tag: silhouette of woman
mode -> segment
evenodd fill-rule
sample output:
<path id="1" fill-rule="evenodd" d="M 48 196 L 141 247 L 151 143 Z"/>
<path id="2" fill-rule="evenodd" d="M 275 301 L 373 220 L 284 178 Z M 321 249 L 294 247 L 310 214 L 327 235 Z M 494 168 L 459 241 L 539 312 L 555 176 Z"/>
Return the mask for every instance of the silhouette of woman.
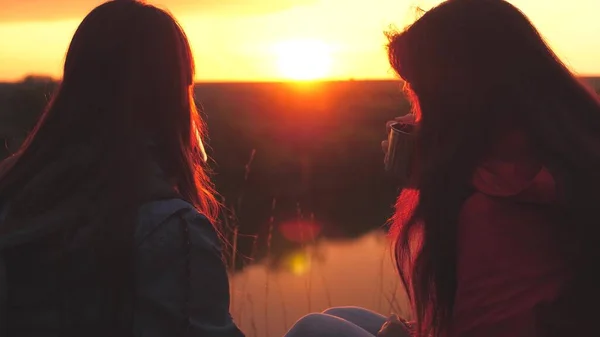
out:
<path id="1" fill-rule="evenodd" d="M 192 97 L 194 72 L 193 60 L 186 36 L 176 21 L 165 11 L 137 1 L 112 1 L 99 6 L 84 19 L 73 37 L 66 58 L 62 83 L 34 129 L 18 152 L 0 164 L 0 336 L 242 336 L 229 314 L 229 294 L 228 277 L 222 260 L 219 235 L 213 224 L 220 208 L 204 165 L 206 158 L 201 140 L 204 130 Z"/>
<path id="2" fill-rule="evenodd" d="M 600 101 L 558 59 L 526 17 L 515 7 L 503 0 L 448 0 L 426 13 L 403 32 L 389 34 L 389 58 L 392 66 L 405 81 L 415 114 L 398 119 L 399 123 L 415 123 L 417 127 L 413 175 L 398 199 L 392 228 L 397 266 L 413 305 L 413 335 L 421 337 L 501 337 L 598 336 L 596 319 L 600 313 L 600 275 L 594 268 L 600 259 L 600 230 L 597 207 L 600 184 Z M 289 335 L 336 336 L 325 323 L 320 326 L 310 323 L 320 319 L 336 326 L 354 324 L 354 335 L 345 330 L 344 336 L 365 336 L 364 322 L 383 322 L 383 317 L 365 311 L 351 317 L 347 310 L 339 309 L 334 316 L 344 318 L 342 322 L 316 314 L 299 321 Z M 376 335 L 398 337 L 406 334 L 405 323 L 391 319 Z"/>

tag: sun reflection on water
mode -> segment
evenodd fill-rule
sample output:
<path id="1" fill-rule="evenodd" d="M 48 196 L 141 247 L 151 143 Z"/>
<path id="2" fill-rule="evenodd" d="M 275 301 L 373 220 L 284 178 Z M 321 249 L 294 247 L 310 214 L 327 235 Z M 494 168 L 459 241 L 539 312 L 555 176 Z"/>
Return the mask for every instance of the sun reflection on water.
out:
<path id="1" fill-rule="evenodd" d="M 308 255 L 304 252 L 296 252 L 288 257 L 287 266 L 289 271 L 296 275 L 300 276 L 305 274 L 309 271 L 310 267 L 310 259 Z"/>
<path id="2" fill-rule="evenodd" d="M 390 242 L 384 232 L 376 231 L 354 239 L 347 240 L 322 238 L 312 243 L 303 243 L 301 249 L 280 258 L 273 269 L 272 261 L 266 261 L 249 266 L 231 277 L 232 293 L 232 303 L 230 311 L 236 322 L 250 336 L 282 336 L 297 319 L 311 312 L 319 312 L 333 306 L 360 306 L 384 314 L 395 312 L 406 318 L 409 306 L 390 255 Z M 286 228 L 296 234 L 292 229 L 299 227 L 296 223 Z"/>

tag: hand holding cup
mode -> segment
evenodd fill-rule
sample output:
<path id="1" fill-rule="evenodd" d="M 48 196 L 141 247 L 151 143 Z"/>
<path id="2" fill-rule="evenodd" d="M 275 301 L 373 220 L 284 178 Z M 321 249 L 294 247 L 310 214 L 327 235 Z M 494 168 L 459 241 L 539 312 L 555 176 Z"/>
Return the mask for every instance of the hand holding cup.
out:
<path id="1" fill-rule="evenodd" d="M 414 114 L 410 113 L 407 114 L 403 116 L 394 118 L 394 120 L 388 121 L 386 124 L 386 135 L 389 135 L 392 125 L 397 124 L 413 125 L 413 126 L 417 124 L 417 122 Z M 386 156 L 389 148 L 389 144 L 388 139 L 387 139 L 381 142 L 382 150 Z"/>

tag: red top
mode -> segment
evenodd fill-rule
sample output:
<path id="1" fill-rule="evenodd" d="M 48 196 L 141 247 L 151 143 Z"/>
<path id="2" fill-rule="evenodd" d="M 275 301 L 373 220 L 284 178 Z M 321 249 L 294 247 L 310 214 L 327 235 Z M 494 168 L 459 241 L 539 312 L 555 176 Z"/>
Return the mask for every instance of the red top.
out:
<path id="1" fill-rule="evenodd" d="M 551 174 L 537 161 L 533 159 L 522 135 L 512 134 L 496 148 L 489 160 L 482 164 L 473 177 L 473 185 L 476 191 L 464 204 L 459 218 L 457 268 L 457 288 L 452 329 L 447 336 L 452 337 L 536 337 L 535 328 L 534 306 L 555 299 L 568 274 L 564 257 L 559 252 L 559 241 L 549 229 L 558 217 L 552 217 L 559 203 L 555 182 Z"/>

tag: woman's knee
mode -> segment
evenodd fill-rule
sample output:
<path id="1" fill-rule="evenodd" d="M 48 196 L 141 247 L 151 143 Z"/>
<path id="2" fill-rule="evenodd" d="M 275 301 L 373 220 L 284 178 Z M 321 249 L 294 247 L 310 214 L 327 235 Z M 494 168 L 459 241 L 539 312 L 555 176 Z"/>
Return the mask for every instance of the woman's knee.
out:
<path id="1" fill-rule="evenodd" d="M 375 313 L 365 308 L 354 306 L 341 306 L 339 307 L 333 307 L 329 308 L 322 312 L 325 314 L 336 316 L 343 315 L 349 313 Z"/>
<path id="2" fill-rule="evenodd" d="M 350 322 L 335 316 L 321 313 L 313 313 L 305 316 L 298 320 L 291 328 L 285 336 L 286 337 L 373 337 L 374 333 L 370 333 L 358 326 Z"/>
<path id="3" fill-rule="evenodd" d="M 302 317 L 292 326 L 290 330 L 286 336 L 301 336 L 305 335 L 312 336 L 318 336 L 317 332 L 321 330 L 330 323 L 332 317 L 330 316 L 319 313 L 312 313 L 306 315 Z"/>
<path id="4" fill-rule="evenodd" d="M 348 306 L 346 307 L 336 307 L 325 310 L 323 314 L 337 317 L 353 324 L 374 335 L 379 331 L 386 320 L 386 317 L 375 312 L 364 308 L 352 306 Z"/>

